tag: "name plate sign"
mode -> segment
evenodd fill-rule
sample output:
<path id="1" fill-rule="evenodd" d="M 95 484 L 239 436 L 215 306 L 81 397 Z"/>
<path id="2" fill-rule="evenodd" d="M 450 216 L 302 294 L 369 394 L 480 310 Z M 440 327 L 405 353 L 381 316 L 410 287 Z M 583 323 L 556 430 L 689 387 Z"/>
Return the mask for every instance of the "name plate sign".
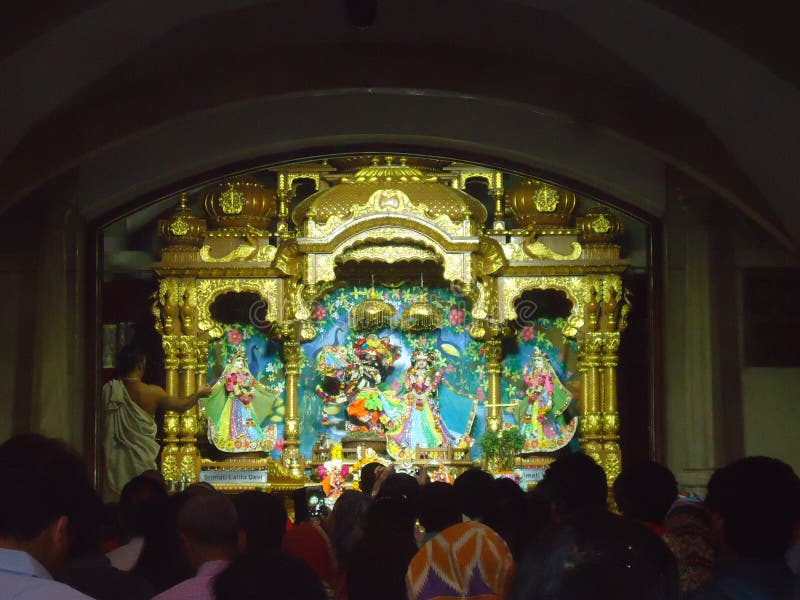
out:
<path id="1" fill-rule="evenodd" d="M 209 469 L 200 471 L 199 481 L 211 484 L 245 485 L 250 484 L 267 484 L 267 470 L 238 470 L 216 469 Z"/>
<path id="2" fill-rule="evenodd" d="M 519 468 L 514 471 L 519 477 L 519 483 L 523 490 L 527 490 L 529 485 L 539 483 L 543 478 L 547 467 L 530 467 L 528 468 Z"/>

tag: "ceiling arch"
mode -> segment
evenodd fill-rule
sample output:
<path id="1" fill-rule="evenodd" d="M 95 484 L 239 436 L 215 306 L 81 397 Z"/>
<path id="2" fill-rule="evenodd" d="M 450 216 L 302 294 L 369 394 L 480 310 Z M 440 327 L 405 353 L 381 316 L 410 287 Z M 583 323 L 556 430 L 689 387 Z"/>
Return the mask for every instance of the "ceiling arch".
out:
<path id="1" fill-rule="evenodd" d="M 292 151 L 300 144 L 330 148 L 336 143 L 405 142 L 422 146 L 493 155 L 589 183 L 657 213 L 664 165 L 673 165 L 699 179 L 785 241 L 800 238 L 800 213 L 793 200 L 800 176 L 790 163 L 800 152 L 798 90 L 737 48 L 644 0 L 619 0 L 600 3 L 554 0 L 478 0 L 467 12 L 457 0 L 381 2 L 375 25 L 362 31 L 350 26 L 340 3 L 326 0 L 266 0 L 87 1 L 74 12 L 59 15 L 0 60 L 0 79 L 6 83 L 0 120 L 0 196 L 6 208 L 65 170 L 78 169 L 80 198 L 96 212 L 102 205 L 89 191 L 102 189 L 109 207 L 134 190 L 145 194 L 157 189 L 137 182 L 111 190 L 99 182 L 121 156 L 144 161 L 168 146 L 174 153 L 157 179 L 180 180 L 192 166 L 198 173 L 224 165 Z M 383 124 L 333 99 L 359 98 L 352 106 L 361 108 L 371 94 L 370 110 L 387 110 Z M 254 143 L 243 130 L 238 151 L 229 146 L 237 139 L 227 127 L 242 131 L 245 114 L 262 139 Z M 340 109 L 340 121 L 326 123 L 306 110 L 329 112 L 319 100 Z M 288 141 L 277 118 L 289 118 L 297 127 L 296 142 Z M 602 173 L 604 163 L 624 160 L 630 160 L 628 178 L 615 168 Z M 436 123 L 415 111 L 448 105 Z M 545 127 L 549 140 L 519 140 L 520 132 L 539 132 Z M 500 136 L 488 132 L 490 125 L 473 120 L 477 112 L 499 124 Z M 318 126 L 313 135 L 300 126 L 305 120 Z M 201 142 L 206 139 L 204 152 L 181 144 Z M 128 163 L 130 172 L 144 173 L 148 168 Z M 160 138 L 158 132 L 173 132 L 178 137 Z M 516 114 L 517 121 L 502 120 L 506 113 Z M 212 140 L 223 140 L 216 156 Z M 291 98 L 307 112 L 290 108 Z M 181 131 L 191 123 L 202 130 Z M 571 160 L 563 146 L 576 150 Z"/>

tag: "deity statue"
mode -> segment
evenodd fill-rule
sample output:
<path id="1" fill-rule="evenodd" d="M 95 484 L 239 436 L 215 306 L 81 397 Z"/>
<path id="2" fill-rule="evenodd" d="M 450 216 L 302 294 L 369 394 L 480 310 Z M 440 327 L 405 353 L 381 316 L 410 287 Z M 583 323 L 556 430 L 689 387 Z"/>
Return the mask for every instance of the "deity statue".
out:
<path id="1" fill-rule="evenodd" d="M 570 442 L 575 433 L 577 419 L 573 418 L 569 423 L 565 423 L 564 413 L 571 403 L 572 399 L 570 393 L 559 379 L 550 362 L 548 355 L 536 347 L 531 355 L 532 361 L 524 369 L 523 376 L 526 387 L 525 398 L 516 406 L 516 415 L 520 430 L 525 439 L 523 452 L 546 451 L 558 450 Z"/>
<path id="2" fill-rule="evenodd" d="M 344 346 L 324 346 L 318 357 L 317 371 L 325 377 L 325 384 L 317 386 L 315 393 L 323 400 L 322 425 L 329 425 L 327 407 L 334 403 L 346 405 L 346 411 L 351 420 L 345 424 L 348 431 L 383 433 L 386 420 L 385 413 L 385 393 L 379 387 L 388 369 L 392 367 L 398 356 L 398 349 L 391 344 L 388 338 L 380 338 L 373 333 L 366 337 L 359 337 L 351 348 Z"/>
<path id="3" fill-rule="evenodd" d="M 261 426 L 272 414 L 274 405 L 278 395 L 253 377 L 244 350 L 240 347 L 230 356 L 220 377 L 212 387 L 210 395 L 203 403 L 208 422 L 208 439 L 215 447 L 225 452 L 240 452 L 269 451 L 273 449 L 276 439 L 276 425 Z"/>
<path id="4" fill-rule="evenodd" d="M 345 489 L 346 479 L 349 473 L 348 467 L 344 465 L 341 459 L 333 458 L 318 467 L 318 473 L 322 479 L 322 486 L 326 496 L 326 500 L 331 510 L 336 500 L 341 496 Z"/>
<path id="5" fill-rule="evenodd" d="M 422 349 L 418 349 L 413 352 L 411 359 L 411 366 L 406 374 L 404 385 L 405 393 L 399 406 L 399 410 L 391 414 L 391 426 L 387 432 L 387 450 L 393 458 L 398 458 L 406 455 L 417 447 L 432 448 L 452 445 L 453 439 L 443 422 L 439 409 L 437 394 L 439 385 L 443 377 L 443 372 L 434 367 L 435 355 Z"/>
<path id="6" fill-rule="evenodd" d="M 384 394 L 378 387 L 383 378 L 382 370 L 394 364 L 397 357 L 397 350 L 390 342 L 388 338 L 379 338 L 374 333 L 365 338 L 359 338 L 353 346 L 353 353 L 356 359 L 347 370 L 347 383 L 344 390 L 345 395 L 350 401 L 347 408 L 348 415 L 356 419 L 362 424 L 360 429 L 383 434 L 387 420 L 385 412 L 387 407 Z"/>

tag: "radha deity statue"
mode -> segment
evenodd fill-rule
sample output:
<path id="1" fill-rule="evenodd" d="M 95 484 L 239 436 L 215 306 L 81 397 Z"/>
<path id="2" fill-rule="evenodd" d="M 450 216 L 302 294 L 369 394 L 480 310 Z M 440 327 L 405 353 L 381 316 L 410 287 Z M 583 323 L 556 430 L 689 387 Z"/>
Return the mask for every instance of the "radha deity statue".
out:
<path id="1" fill-rule="evenodd" d="M 240 452 L 269 451 L 273 449 L 276 439 L 276 425 L 261 426 L 272 414 L 277 394 L 259 382 L 250 372 L 248 362 L 243 349 L 239 348 L 230 357 L 218 381 L 213 385 L 210 395 L 203 403 L 208 423 L 208 439 L 217 448 L 225 452 Z"/>
<path id="2" fill-rule="evenodd" d="M 570 442 L 576 432 L 577 418 L 573 418 L 569 423 L 565 422 L 564 413 L 571 403 L 572 399 L 569 392 L 557 376 L 546 353 L 542 352 L 539 348 L 535 348 L 531 356 L 532 360 L 525 368 L 523 374 L 526 387 L 525 398 L 517 406 L 516 415 L 520 430 L 525 439 L 523 452 L 554 451 L 563 447 Z"/>
<path id="3" fill-rule="evenodd" d="M 397 411 L 392 411 L 389 431 L 387 431 L 387 451 L 394 459 L 405 457 L 417 447 L 432 448 L 452 445 L 453 439 L 443 422 L 440 414 L 437 395 L 439 385 L 442 380 L 443 372 L 434 368 L 435 354 L 417 348 L 412 355 L 411 360 L 412 364 L 405 377 L 405 392 Z"/>

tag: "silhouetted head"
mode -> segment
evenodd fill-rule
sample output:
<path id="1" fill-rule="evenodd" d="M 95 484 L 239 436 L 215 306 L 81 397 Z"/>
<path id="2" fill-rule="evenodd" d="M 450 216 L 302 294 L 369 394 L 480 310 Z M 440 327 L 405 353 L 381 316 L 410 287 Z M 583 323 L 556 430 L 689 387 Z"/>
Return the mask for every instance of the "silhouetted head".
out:
<path id="1" fill-rule="evenodd" d="M 119 509 L 124 533 L 129 536 L 145 536 L 151 531 L 160 515 L 160 509 L 165 505 L 168 495 L 165 489 L 158 480 L 149 475 L 142 474 L 132 479 L 124 486 L 120 496 Z"/>
<path id="2" fill-rule="evenodd" d="M 282 499 L 260 491 L 249 491 L 236 495 L 233 500 L 237 515 L 237 526 L 239 533 L 239 548 L 240 552 L 259 553 L 279 552 L 283 537 L 286 531 L 287 513 Z"/>
<path id="3" fill-rule="evenodd" d="M 453 485 L 443 482 L 433 482 L 421 488 L 419 499 L 419 521 L 427 532 L 439 532 L 462 521 L 462 515 Z"/>
<path id="4" fill-rule="evenodd" d="M 627 517 L 646 522 L 662 524 L 670 508 L 677 498 L 678 490 L 677 482 L 671 471 L 661 464 L 650 461 L 625 467 L 614 483 L 613 490 L 615 500 L 622 513 Z"/>
<path id="5" fill-rule="evenodd" d="M 586 511 L 592 512 L 606 510 L 608 487 L 605 472 L 592 458 L 585 454 L 577 452 L 562 457 L 553 462 L 547 470 L 539 486 L 540 492 L 551 502 L 556 520 L 562 520 Z"/>
<path id="6" fill-rule="evenodd" d="M 302 560 L 277 553 L 267 558 L 252 554 L 245 555 L 237 559 L 222 573 L 216 577 L 214 585 L 215 599 L 220 600 L 262 600 L 266 598 L 273 600 L 326 600 L 326 593 L 316 573 Z"/>
<path id="7" fill-rule="evenodd" d="M 454 482 L 454 487 L 458 500 L 461 512 L 472 520 L 483 520 L 492 503 L 494 479 L 492 475 L 478 468 L 470 468 L 459 475 Z"/>
<path id="8" fill-rule="evenodd" d="M 378 462 L 373 462 L 365 465 L 361 468 L 359 484 L 361 491 L 368 495 L 370 495 L 376 480 L 376 471 L 383 466 Z"/>
<path id="9" fill-rule="evenodd" d="M 706 506 L 712 514 L 712 521 L 715 531 L 724 545 L 740 556 L 767 559 L 775 559 L 783 556 L 791 538 L 793 529 L 800 518 L 800 480 L 788 464 L 773 458 L 757 456 L 741 459 L 715 471 L 709 482 Z"/>
<path id="10" fill-rule="evenodd" d="M 418 503 L 420 488 L 415 478 L 406 474 L 391 474 L 383 483 L 378 494 L 367 513 L 365 529 L 366 533 L 374 533 L 380 531 L 394 531 L 402 533 L 413 533 L 413 527 L 418 515 Z"/>
<path id="11" fill-rule="evenodd" d="M 86 506 L 96 498 L 87 477 L 86 467 L 80 456 L 62 441 L 31 434 L 12 437 L 0 446 L 0 479 L 7 487 L 0 495 L 0 536 L 13 540 L 52 572 L 67 558 L 72 538 L 78 533 L 75 529 L 81 525 L 80 517 Z"/>
<path id="12" fill-rule="evenodd" d="M 680 594 L 675 559 L 661 539 L 639 523 L 616 516 L 606 511 L 580 513 L 564 523 L 552 534 L 533 546 L 519 566 L 510 598 L 532 600 L 676 600 Z"/>
<path id="13" fill-rule="evenodd" d="M 183 541 L 187 557 L 193 565 L 198 566 L 204 562 L 225 556 L 231 557 L 235 554 L 237 543 L 237 513 L 232 501 L 223 494 L 217 492 L 213 494 L 203 494 L 189 497 L 179 509 L 177 517 L 177 530 Z"/>
<path id="14" fill-rule="evenodd" d="M 127 345 L 120 350 L 116 358 L 116 364 L 118 375 L 124 377 L 140 370 L 143 372 L 145 367 L 146 357 L 143 351 L 135 345 Z"/>
<path id="15" fill-rule="evenodd" d="M 535 520 L 535 516 L 527 514 L 527 501 L 525 493 L 516 482 L 508 478 L 503 477 L 493 481 L 493 488 L 492 501 L 484 522 L 504 539 L 516 560 L 520 559 L 532 535 L 528 520 Z"/>
<path id="16" fill-rule="evenodd" d="M 328 522 L 330 534 L 330 538 L 338 564 L 342 568 L 348 564 L 351 551 L 354 546 L 363 536 L 365 515 L 370 505 L 370 498 L 362 492 L 347 490 L 337 499 Z"/>

